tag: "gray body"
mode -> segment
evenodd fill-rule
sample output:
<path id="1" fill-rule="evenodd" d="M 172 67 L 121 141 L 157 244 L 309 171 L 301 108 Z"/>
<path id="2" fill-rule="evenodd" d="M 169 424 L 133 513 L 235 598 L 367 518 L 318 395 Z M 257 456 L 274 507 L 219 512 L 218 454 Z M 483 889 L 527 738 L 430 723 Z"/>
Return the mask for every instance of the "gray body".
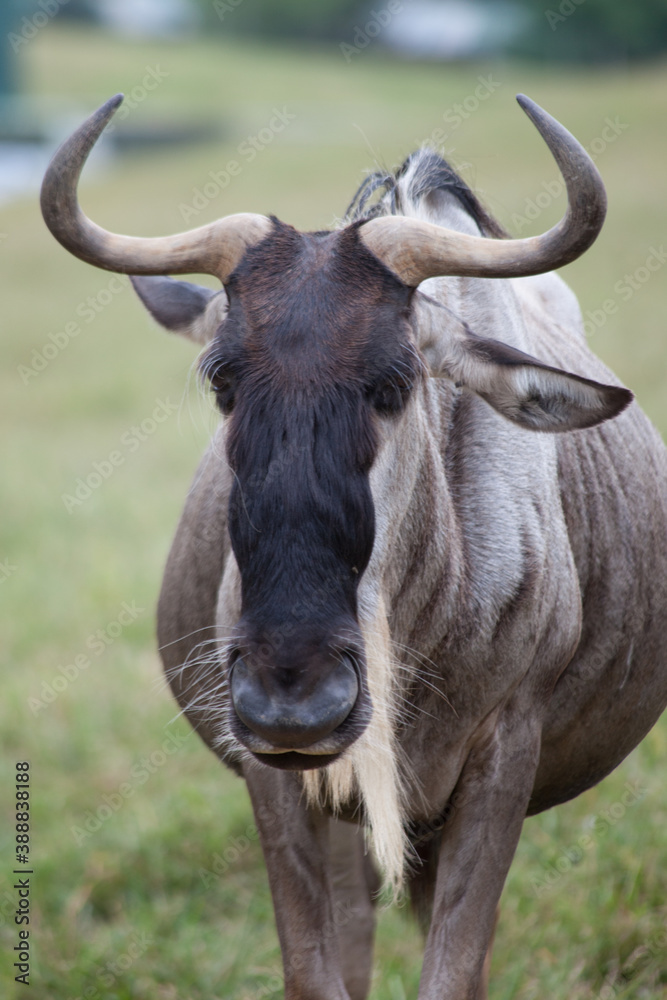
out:
<path id="1" fill-rule="evenodd" d="M 667 702 L 667 460 L 662 440 L 635 402 L 617 418 L 595 427 L 559 435 L 538 434 L 513 426 L 479 397 L 438 378 L 424 381 L 399 431 L 388 436 L 371 475 L 378 526 L 373 557 L 359 588 L 372 606 L 379 588 L 387 608 L 393 656 L 404 668 L 395 672 L 396 754 L 404 775 L 405 819 L 415 826 L 417 849 L 431 867 L 432 879 L 418 873 L 414 885 L 426 907 L 434 906 L 420 998 L 484 996 L 476 980 L 492 929 L 494 910 L 525 816 L 572 798 L 607 775 L 648 732 Z M 201 636 L 226 631 L 219 591 L 231 557 L 224 517 L 232 476 L 224 461 L 224 427 L 200 465 L 168 561 L 159 608 L 159 638 L 164 662 L 177 696 L 211 748 L 220 754 L 220 694 L 210 695 L 198 669 Z M 506 280 L 435 278 L 421 287 L 478 332 L 530 352 L 548 363 L 609 383 L 615 379 L 587 347 L 575 297 L 556 275 Z M 300 783 L 293 774 L 270 773 L 231 754 L 231 760 L 247 779 L 254 799 L 284 806 L 286 831 L 260 825 L 270 873 L 275 841 L 303 835 L 288 830 L 297 813 L 300 831 L 323 821 L 319 809 L 305 807 Z M 279 923 L 291 924 L 299 905 L 294 844 L 276 858 L 273 876 Z M 287 997 L 340 998 L 347 994 L 331 990 L 331 969 L 312 962 L 313 992 L 288 991 Z M 445 200 L 427 216 L 453 229 L 474 225 L 455 204 Z M 317 896 L 327 886 L 326 848 L 314 836 L 310 848 L 322 868 L 303 892 Z M 300 932 L 280 935 L 289 954 L 306 948 L 299 935 L 318 936 L 316 917 Z M 420 323 L 434 327 L 444 321 L 436 306 L 422 303 Z M 368 957 L 355 994 L 365 996 Z M 358 803 L 353 799 L 338 810 L 352 819 Z M 345 974 L 350 983 L 360 968 L 356 958 Z M 451 897 L 466 900 L 452 917 Z"/>
<path id="2" fill-rule="evenodd" d="M 525 817 L 570 799 L 606 776 L 646 734 L 667 703 L 667 454 L 659 437 L 628 392 L 587 348 L 575 297 L 551 271 L 585 253 L 602 226 L 606 202 L 602 181 L 585 151 L 563 127 L 525 97 L 518 99 L 558 161 L 568 192 L 568 211 L 561 223 L 537 238 L 507 240 L 457 175 L 435 155 L 420 151 L 384 183 L 386 195 L 367 211 L 368 182 L 360 189 L 357 214 L 335 233 L 301 233 L 273 218 L 237 214 L 177 236 L 144 239 L 110 234 L 87 219 L 78 206 L 75 189 L 85 158 L 121 101 L 116 96 L 92 115 L 56 152 L 41 188 L 46 225 L 70 252 L 101 267 L 130 274 L 144 304 L 162 325 L 208 346 L 201 365 L 225 418 L 195 477 L 167 564 L 159 606 L 158 633 L 165 669 L 178 702 L 209 747 L 246 780 L 266 860 L 284 963 L 286 1000 L 364 1000 L 370 981 L 374 895 L 379 884 L 360 827 L 365 827 L 386 882 L 397 888 L 406 880 L 428 936 L 418 1000 L 484 1000 L 497 905 Z M 217 294 L 165 276 L 203 271 L 218 276 L 225 289 Z"/>

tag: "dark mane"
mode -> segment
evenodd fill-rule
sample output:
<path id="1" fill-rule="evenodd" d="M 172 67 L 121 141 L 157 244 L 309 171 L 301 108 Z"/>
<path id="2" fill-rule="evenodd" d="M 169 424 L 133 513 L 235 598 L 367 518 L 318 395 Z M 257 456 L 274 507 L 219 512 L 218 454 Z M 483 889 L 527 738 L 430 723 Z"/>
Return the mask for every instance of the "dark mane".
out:
<path id="1" fill-rule="evenodd" d="M 401 193 L 415 202 L 435 191 L 446 191 L 454 195 L 468 214 L 473 218 L 484 236 L 504 239 L 508 234 L 486 209 L 466 183 L 444 159 L 431 149 L 424 148 L 411 154 L 394 173 L 379 170 L 369 175 L 359 187 L 345 213 L 345 221 L 364 221 L 381 215 L 401 213 Z M 406 190 L 404 179 L 411 167 L 412 171 Z M 371 198 L 378 192 L 380 197 L 371 203 Z"/>

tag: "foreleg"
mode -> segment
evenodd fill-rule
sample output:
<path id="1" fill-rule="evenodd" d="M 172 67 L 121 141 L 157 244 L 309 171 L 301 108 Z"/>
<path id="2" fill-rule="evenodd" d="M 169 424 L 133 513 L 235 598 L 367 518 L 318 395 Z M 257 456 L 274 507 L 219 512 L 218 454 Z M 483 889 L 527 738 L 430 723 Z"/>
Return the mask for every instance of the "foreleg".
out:
<path id="1" fill-rule="evenodd" d="M 329 819 L 324 813 L 306 805 L 301 783 L 295 773 L 275 770 L 264 765 L 244 765 L 244 774 L 249 790 L 269 878 L 284 966 L 285 1000 L 350 1000 L 343 977 L 338 938 L 335 928 L 329 852 Z"/>

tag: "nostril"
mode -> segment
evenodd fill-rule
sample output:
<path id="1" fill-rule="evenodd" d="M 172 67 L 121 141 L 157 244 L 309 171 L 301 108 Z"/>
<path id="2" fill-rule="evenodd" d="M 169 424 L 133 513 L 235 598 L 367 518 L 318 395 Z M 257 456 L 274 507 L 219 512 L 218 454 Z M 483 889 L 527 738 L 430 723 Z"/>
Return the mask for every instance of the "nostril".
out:
<path id="1" fill-rule="evenodd" d="M 230 672 L 230 691 L 234 709 L 241 722 L 253 732 L 277 746 L 305 747 L 329 735 L 346 719 L 354 707 L 359 693 L 359 682 L 352 655 L 340 654 L 333 666 L 316 684 L 309 684 L 304 694 L 300 686 L 285 686 L 279 682 L 275 673 L 251 669 L 239 654 L 233 663 Z"/>

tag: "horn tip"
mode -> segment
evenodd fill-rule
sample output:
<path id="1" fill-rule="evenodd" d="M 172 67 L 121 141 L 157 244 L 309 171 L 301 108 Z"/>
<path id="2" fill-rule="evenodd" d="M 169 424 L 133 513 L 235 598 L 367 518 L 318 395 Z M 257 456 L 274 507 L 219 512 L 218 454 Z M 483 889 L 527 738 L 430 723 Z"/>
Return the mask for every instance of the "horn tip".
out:
<path id="1" fill-rule="evenodd" d="M 95 111 L 87 121 L 87 125 L 93 128 L 95 133 L 99 135 L 99 130 L 103 129 L 113 116 L 124 99 L 124 93 L 118 93 L 110 98 Z"/>
<path id="2" fill-rule="evenodd" d="M 516 94 L 516 100 L 519 105 L 523 110 L 527 112 L 533 108 L 537 106 L 533 100 L 523 93 Z"/>
<path id="3" fill-rule="evenodd" d="M 117 93 L 102 104 L 93 114 L 91 118 L 95 120 L 107 120 L 112 117 L 124 99 L 124 93 Z"/>
<path id="4" fill-rule="evenodd" d="M 553 118 L 539 105 L 525 94 L 520 93 L 516 95 L 516 100 L 520 107 L 542 134 L 545 127 L 557 125 Z"/>

